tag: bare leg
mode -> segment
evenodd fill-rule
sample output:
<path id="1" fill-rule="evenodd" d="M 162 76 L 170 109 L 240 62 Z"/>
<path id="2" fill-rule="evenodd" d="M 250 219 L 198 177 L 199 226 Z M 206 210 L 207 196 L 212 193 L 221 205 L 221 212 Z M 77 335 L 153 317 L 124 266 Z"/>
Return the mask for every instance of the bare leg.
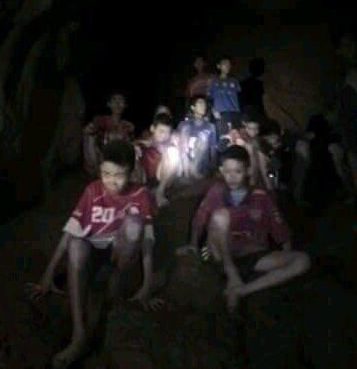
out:
<path id="1" fill-rule="evenodd" d="M 236 306 L 238 297 L 238 291 L 234 288 L 243 284 L 237 268 L 234 263 L 232 256 L 229 250 L 228 245 L 230 230 L 230 216 L 227 209 L 220 209 L 213 213 L 208 231 L 208 245 L 216 261 L 222 261 L 223 263 L 225 273 L 227 277 L 227 286 L 226 290 L 227 294 L 227 306 L 230 311 L 233 311 Z"/>
<path id="2" fill-rule="evenodd" d="M 140 246 L 142 238 L 143 232 L 143 224 L 140 218 L 136 216 L 132 216 L 128 215 L 125 220 L 123 224 L 117 235 L 113 244 L 112 262 L 116 265 L 119 271 L 122 271 L 126 269 L 130 266 L 140 250 Z"/>
<path id="3" fill-rule="evenodd" d="M 180 158 L 179 151 L 174 147 L 170 147 L 167 151 L 163 156 L 157 172 L 157 178 L 159 182 L 158 188 L 156 190 L 156 199 L 159 207 L 168 204 L 168 201 L 165 195 L 166 190 L 172 183 L 174 179 L 180 175 Z"/>
<path id="4" fill-rule="evenodd" d="M 84 307 L 87 267 L 90 251 L 88 244 L 82 240 L 78 239 L 72 239 L 69 244 L 68 251 L 68 277 L 71 312 L 73 324 L 73 331 L 70 345 L 64 350 L 55 356 L 53 362 L 53 368 L 66 368 L 81 355 L 85 347 L 85 343 L 86 337 L 84 323 Z"/>
<path id="5" fill-rule="evenodd" d="M 242 286 L 237 288 L 241 296 L 247 295 L 254 292 L 271 287 L 279 285 L 293 278 L 306 272 L 310 267 L 310 259 L 306 253 L 295 251 L 275 251 L 259 260 L 255 266 L 255 270 L 261 272 L 266 272 L 266 274 Z"/>

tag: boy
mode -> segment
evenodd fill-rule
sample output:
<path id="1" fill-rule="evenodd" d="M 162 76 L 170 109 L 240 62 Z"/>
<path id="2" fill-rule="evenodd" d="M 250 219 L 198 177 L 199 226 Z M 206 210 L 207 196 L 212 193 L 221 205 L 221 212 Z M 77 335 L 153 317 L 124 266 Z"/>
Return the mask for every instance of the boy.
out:
<path id="1" fill-rule="evenodd" d="M 64 254 L 68 254 L 68 280 L 73 326 L 73 332 L 71 342 L 67 348 L 54 357 L 54 368 L 66 368 L 81 355 L 86 346 L 88 338 L 89 323 L 84 321 L 84 308 L 88 303 L 84 296 L 88 286 L 87 276 L 88 266 L 90 261 L 106 259 L 115 265 L 119 274 L 133 266 L 141 254 L 142 259 L 144 276 L 142 287 L 133 298 L 142 302 L 147 298 L 150 290 L 152 274 L 152 249 L 154 242 L 154 236 L 152 223 L 154 211 L 153 203 L 146 188 L 129 182 L 129 178 L 135 164 L 135 151 L 132 145 L 124 141 L 112 141 L 104 147 L 100 171 L 100 179 L 91 183 L 86 189 L 63 230 L 63 235 L 40 283 L 32 286 L 33 297 L 40 297 L 50 291 L 56 267 Z"/>
<path id="2" fill-rule="evenodd" d="M 122 119 L 122 116 L 127 106 L 125 97 L 121 94 L 114 92 L 108 97 L 107 106 L 110 109 L 111 115 L 101 116 L 95 117 L 94 121 L 88 124 L 84 129 L 84 155 L 85 167 L 88 172 L 93 175 L 97 173 L 100 160 L 100 153 L 104 145 L 112 140 L 117 139 L 131 141 L 134 137 L 134 132 L 135 128 L 132 123 Z"/>
<path id="3" fill-rule="evenodd" d="M 181 165 L 179 152 L 177 147 L 172 142 L 172 120 L 170 115 L 163 113 L 156 115 L 150 128 L 151 136 L 147 139 L 136 142 L 139 166 L 141 167 L 144 175 L 144 182 L 150 187 L 156 187 L 155 195 L 158 206 L 160 207 L 168 204 L 165 192 L 172 182 L 179 174 Z"/>
<path id="4" fill-rule="evenodd" d="M 208 91 L 208 96 L 213 102 L 213 114 L 217 122 L 217 130 L 218 138 L 227 133 L 231 127 L 238 127 L 240 123 L 240 105 L 238 95 L 241 90 L 238 80 L 230 76 L 231 68 L 231 61 L 229 57 L 224 57 L 218 62 L 217 67 L 220 73 L 218 77 L 214 78 Z"/>
<path id="5" fill-rule="evenodd" d="M 292 251 L 290 241 L 289 230 L 272 200 L 265 191 L 249 187 L 248 182 L 249 155 L 243 147 L 232 146 L 222 156 L 219 170 L 224 180 L 212 186 L 198 209 L 192 224 L 191 246 L 195 251 L 200 247 L 203 235 L 207 230 L 207 247 L 209 254 L 213 256 L 214 260 L 222 263 L 227 279 L 227 284 L 225 292 L 227 296 L 227 305 L 230 311 L 234 310 L 238 298 L 263 289 L 275 286 L 303 273 L 308 269 L 310 264 L 309 258 L 304 252 Z M 274 239 L 275 243 L 281 246 L 282 251 L 270 251 L 268 245 L 268 238 L 269 234 Z"/>
<path id="6" fill-rule="evenodd" d="M 259 160 L 262 176 L 265 180 L 265 188 L 269 190 L 278 189 L 281 183 L 280 180 L 280 173 L 282 168 L 283 160 L 282 137 L 281 128 L 277 122 L 273 120 L 267 120 L 264 125 L 262 130 L 260 131 L 259 146 Z"/>
<path id="7" fill-rule="evenodd" d="M 212 80 L 212 75 L 206 72 L 206 66 L 207 64 L 205 60 L 202 56 L 198 56 L 194 61 L 193 65 L 196 72 L 195 76 L 189 81 L 186 90 L 186 98 L 190 101 L 194 96 L 201 95 L 206 95 L 207 92 Z"/>
<path id="8" fill-rule="evenodd" d="M 188 117 L 178 125 L 179 145 L 181 154 L 183 175 L 187 178 L 199 179 L 207 175 L 214 168 L 216 159 L 216 150 L 217 146 L 216 137 L 216 133 L 214 125 L 205 118 L 207 110 L 207 105 L 205 97 L 201 96 L 197 96 L 191 99 L 190 108 L 192 113 L 192 117 Z"/>
<path id="9" fill-rule="evenodd" d="M 228 146 L 236 145 L 244 147 L 248 152 L 250 156 L 250 167 L 251 173 L 250 180 L 252 185 L 255 186 L 265 188 L 269 190 L 273 189 L 266 170 L 266 166 L 264 164 L 264 158 L 260 150 L 258 139 L 260 128 L 260 123 L 262 120 L 261 116 L 254 110 L 250 110 L 242 115 L 242 127 L 239 129 L 231 129 L 228 134 L 221 138 L 228 140 Z"/>

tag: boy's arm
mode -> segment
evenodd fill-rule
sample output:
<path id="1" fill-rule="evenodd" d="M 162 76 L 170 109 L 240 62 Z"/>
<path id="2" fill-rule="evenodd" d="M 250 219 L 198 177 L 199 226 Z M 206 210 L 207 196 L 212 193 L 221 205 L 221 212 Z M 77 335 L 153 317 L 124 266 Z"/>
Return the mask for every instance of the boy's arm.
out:
<path id="1" fill-rule="evenodd" d="M 54 286 L 53 281 L 55 271 L 59 263 L 66 252 L 71 235 L 66 232 L 64 232 L 58 244 L 42 277 L 39 283 L 34 284 L 30 282 L 27 286 L 31 299 L 36 300 L 41 298 L 51 291 L 58 294 L 63 294 L 65 293 Z"/>
<path id="2" fill-rule="evenodd" d="M 69 241 L 71 236 L 68 232 L 64 232 L 55 250 L 54 254 L 53 254 L 44 274 L 42 278 L 42 283 L 41 284 L 48 287 L 49 288 L 53 280 L 54 273 L 56 268 L 67 250 L 68 244 Z"/>
<path id="3" fill-rule="evenodd" d="M 257 166 L 258 164 L 258 169 L 262 177 L 267 190 L 269 191 L 273 191 L 273 187 L 271 181 L 269 180 L 268 173 L 268 161 L 265 155 L 260 151 L 258 151 L 258 153 L 257 157 L 258 161 Z"/>
<path id="4" fill-rule="evenodd" d="M 188 151 L 188 143 L 189 139 L 188 130 L 184 125 L 180 125 L 178 128 L 179 138 L 179 145 L 183 170 L 184 177 L 189 175 L 189 170 Z"/>
<path id="5" fill-rule="evenodd" d="M 190 243 L 189 244 L 194 250 L 198 251 L 202 237 L 207 227 L 217 199 L 216 192 L 214 188 L 208 192 L 197 210 L 192 222 Z"/>

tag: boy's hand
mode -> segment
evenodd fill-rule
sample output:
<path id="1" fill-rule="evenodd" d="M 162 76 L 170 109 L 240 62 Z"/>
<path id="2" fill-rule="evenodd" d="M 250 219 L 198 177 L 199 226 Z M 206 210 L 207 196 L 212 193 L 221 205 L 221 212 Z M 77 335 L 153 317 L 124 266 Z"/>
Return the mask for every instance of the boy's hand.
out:
<path id="1" fill-rule="evenodd" d="M 218 120 L 221 118 L 221 115 L 218 111 L 214 110 L 213 109 L 212 113 L 215 119 Z"/>
<path id="2" fill-rule="evenodd" d="M 26 284 L 25 290 L 28 295 L 29 295 L 30 300 L 34 301 L 38 301 L 51 292 L 60 295 L 65 295 L 65 291 L 58 289 L 55 285 L 52 280 L 50 281 L 42 281 L 39 283 L 30 283 Z"/>

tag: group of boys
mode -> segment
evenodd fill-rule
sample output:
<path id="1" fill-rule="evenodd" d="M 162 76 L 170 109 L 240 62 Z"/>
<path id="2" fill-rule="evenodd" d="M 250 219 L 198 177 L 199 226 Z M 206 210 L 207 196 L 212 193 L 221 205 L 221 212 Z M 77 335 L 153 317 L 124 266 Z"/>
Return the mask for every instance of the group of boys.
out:
<path id="1" fill-rule="evenodd" d="M 278 132 L 271 130 L 258 139 L 260 119 L 252 112 L 240 113 L 238 100 L 239 82 L 229 77 L 230 61 L 224 58 L 218 65 L 221 75 L 211 81 L 207 95 L 213 99 L 213 116 L 218 120 L 212 123 L 206 96 L 193 96 L 190 100 L 190 112 L 174 132 L 170 110 L 160 106 L 154 117 L 149 133 L 140 139 L 134 139 L 134 125 L 121 119 L 126 103 L 123 95 L 113 94 L 107 103 L 112 112 L 111 116 L 97 118 L 84 129 L 86 169 L 92 173 L 99 172 L 99 179 L 88 185 L 63 229 L 63 235 L 40 283 L 30 285 L 32 297 L 40 297 L 50 292 L 59 292 L 54 283 L 55 270 L 62 257 L 67 256 L 68 272 L 68 284 L 73 325 L 71 343 L 53 359 L 54 368 L 66 368 L 84 351 L 91 333 L 90 319 L 84 312 L 92 297 L 89 268 L 97 259 L 109 261 L 113 267 L 113 275 L 119 276 L 141 260 L 143 271 L 142 286 L 132 299 L 146 304 L 150 299 L 153 283 L 153 248 L 155 244 L 155 232 L 153 223 L 160 206 L 168 206 L 167 189 L 178 179 L 195 186 L 195 181 L 205 177 L 212 177 L 212 184 L 193 217 L 191 235 L 188 245 L 183 246 L 177 253 L 194 253 L 201 257 L 222 264 L 227 281 L 224 292 L 229 310 L 234 311 L 238 298 L 263 289 L 278 285 L 306 271 L 311 263 L 307 254 L 292 249 L 290 232 L 271 195 L 273 189 L 268 173 L 269 154 L 260 148 L 262 139 L 273 150 L 279 146 Z M 279 249 L 271 250 L 271 238 Z"/>

